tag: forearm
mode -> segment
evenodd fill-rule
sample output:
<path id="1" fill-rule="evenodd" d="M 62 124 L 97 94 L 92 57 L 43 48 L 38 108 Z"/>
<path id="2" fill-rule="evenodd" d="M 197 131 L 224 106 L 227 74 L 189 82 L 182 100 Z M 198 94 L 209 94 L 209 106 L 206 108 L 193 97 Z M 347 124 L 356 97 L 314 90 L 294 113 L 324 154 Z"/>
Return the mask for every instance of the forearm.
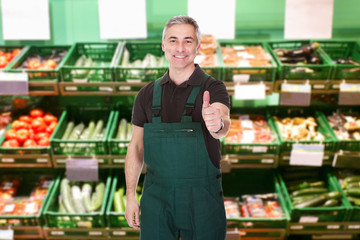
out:
<path id="1" fill-rule="evenodd" d="M 136 192 L 136 188 L 138 184 L 139 177 L 141 173 L 143 166 L 144 161 L 143 158 L 143 149 L 140 147 L 135 145 L 134 143 L 130 142 L 127 153 L 125 163 L 125 167 L 126 189 L 126 193 L 127 197 L 135 197 Z"/>
<path id="2" fill-rule="evenodd" d="M 225 137 L 228 133 L 230 128 L 231 122 L 229 116 L 222 116 L 222 118 L 224 125 L 223 129 L 217 133 L 213 132 L 210 131 L 211 136 L 216 139 L 219 139 Z"/>

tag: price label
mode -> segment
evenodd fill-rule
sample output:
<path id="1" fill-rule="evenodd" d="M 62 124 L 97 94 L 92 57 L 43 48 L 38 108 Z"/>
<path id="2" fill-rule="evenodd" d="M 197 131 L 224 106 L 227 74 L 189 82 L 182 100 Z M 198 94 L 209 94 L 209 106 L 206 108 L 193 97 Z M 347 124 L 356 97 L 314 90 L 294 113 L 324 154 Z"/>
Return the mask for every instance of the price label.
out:
<path id="1" fill-rule="evenodd" d="M 360 103 L 360 84 L 350 84 L 342 83 L 341 85 L 340 83 L 339 101 L 339 105 L 359 105 Z"/>
<path id="2" fill-rule="evenodd" d="M 241 127 L 247 129 L 253 129 L 253 122 L 250 120 L 244 119 L 242 120 L 241 121 Z"/>
<path id="3" fill-rule="evenodd" d="M 243 137 L 241 141 L 241 143 L 252 143 L 254 141 L 255 137 L 255 131 L 253 130 L 244 130 L 243 133 Z"/>
<path id="4" fill-rule="evenodd" d="M 67 159 L 66 162 L 66 174 L 67 178 L 71 181 L 98 181 L 98 163 L 97 159 L 82 159 L 78 158 L 80 159 Z"/>
<path id="5" fill-rule="evenodd" d="M 281 87 L 281 94 L 280 105 L 295 106 L 306 106 L 310 105 L 311 93 L 311 86 L 308 84 L 282 84 Z"/>
<path id="6" fill-rule="evenodd" d="M 13 240 L 14 238 L 14 230 L 10 229 L 6 229 L 8 230 L 0 230 L 0 239 L 3 240 Z"/>
<path id="7" fill-rule="evenodd" d="M 322 164 L 324 156 L 324 145 L 320 144 L 313 145 L 299 144 L 294 144 L 292 148 L 292 149 L 290 157 L 290 165 L 312 166 L 322 166 Z"/>
<path id="8" fill-rule="evenodd" d="M 248 74 L 234 74 L 233 77 L 233 81 L 237 83 L 247 83 L 249 81 L 250 77 L 250 75 Z"/>
<path id="9" fill-rule="evenodd" d="M 300 216 L 299 222 L 302 223 L 314 223 L 318 222 L 319 218 L 314 216 L 302 216 L 301 218 Z"/>
<path id="10" fill-rule="evenodd" d="M 235 99 L 238 100 L 261 100 L 265 99 L 266 91 L 265 85 L 263 84 L 251 84 L 245 85 L 237 84 L 239 85 L 235 85 L 234 94 L 235 92 Z"/>
<path id="11" fill-rule="evenodd" d="M 0 95 L 29 95 L 28 78 L 28 74 L 26 73 L 8 73 L 0 72 Z"/>

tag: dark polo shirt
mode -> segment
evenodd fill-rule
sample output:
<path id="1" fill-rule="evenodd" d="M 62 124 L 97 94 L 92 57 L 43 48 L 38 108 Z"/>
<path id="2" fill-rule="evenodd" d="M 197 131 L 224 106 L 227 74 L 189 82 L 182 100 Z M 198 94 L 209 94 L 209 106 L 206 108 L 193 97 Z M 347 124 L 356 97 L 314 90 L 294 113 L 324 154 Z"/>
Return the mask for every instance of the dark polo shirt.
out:
<path id="1" fill-rule="evenodd" d="M 185 104 L 192 90 L 193 86 L 200 85 L 205 73 L 197 64 L 195 70 L 188 80 L 178 86 L 170 80 L 168 71 L 161 79 L 162 93 L 162 108 L 161 112 L 162 122 L 169 123 L 180 122 L 184 109 Z M 219 140 L 213 138 L 210 134 L 206 127 L 202 117 L 202 111 L 203 95 L 204 91 L 209 91 L 210 95 L 210 104 L 217 102 L 224 104 L 230 109 L 230 101 L 228 93 L 223 82 L 212 77 L 209 77 L 200 90 L 195 102 L 195 107 L 192 116 L 194 122 L 201 122 L 203 130 L 206 147 L 210 158 L 214 165 L 218 168 L 220 167 L 221 153 L 220 144 Z M 137 96 L 133 107 L 132 120 L 132 124 L 141 127 L 143 127 L 145 123 L 152 123 L 152 105 L 154 82 L 151 82 L 140 90 Z"/>

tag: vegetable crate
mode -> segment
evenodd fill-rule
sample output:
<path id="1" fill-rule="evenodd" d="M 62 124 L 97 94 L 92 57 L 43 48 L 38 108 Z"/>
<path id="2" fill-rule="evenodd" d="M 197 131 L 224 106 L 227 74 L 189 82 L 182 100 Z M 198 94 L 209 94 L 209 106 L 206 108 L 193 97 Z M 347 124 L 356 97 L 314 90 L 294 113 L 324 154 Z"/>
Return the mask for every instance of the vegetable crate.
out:
<path id="1" fill-rule="evenodd" d="M 61 173 L 58 177 L 54 186 L 54 190 L 51 195 L 45 207 L 44 212 L 44 216 L 46 223 L 47 227 L 54 228 L 101 228 L 105 227 L 105 213 L 107 200 L 111 184 L 111 176 L 104 171 L 99 173 L 99 178 L 105 185 L 104 193 L 103 198 L 100 209 L 96 211 L 89 213 L 66 213 L 60 212 L 59 199 L 61 188 Z M 67 201 L 75 201 L 69 195 Z M 74 202 L 71 203 L 74 204 Z"/>
<path id="2" fill-rule="evenodd" d="M 289 157 L 292 150 L 294 144 L 309 145 L 324 145 L 324 158 L 323 156 L 324 163 L 330 164 L 334 153 L 337 149 L 338 143 L 331 133 L 327 126 L 324 122 L 319 113 L 313 110 L 304 108 L 281 108 L 277 107 L 269 110 L 268 114 L 269 114 L 268 118 L 272 123 L 275 129 L 280 141 L 281 146 L 280 151 L 280 158 L 279 165 L 289 164 L 285 162 Z M 308 139 L 300 140 L 285 140 L 283 134 L 280 129 L 277 123 L 276 118 L 285 118 L 289 119 L 290 123 L 295 121 L 303 121 L 299 118 L 303 118 L 304 121 L 308 121 L 309 117 L 311 117 L 315 120 L 314 125 L 316 124 L 315 128 L 315 132 L 322 135 L 324 139 L 322 140 L 306 140 Z M 299 129 L 298 124 L 291 127 L 291 132 L 295 133 L 296 129 Z M 306 131 L 310 134 L 310 127 L 306 127 Z M 296 136 L 300 136 L 300 132 L 295 134 Z"/>
<path id="3" fill-rule="evenodd" d="M 113 117 L 113 119 L 108 141 L 110 154 L 113 156 L 113 164 L 118 165 L 116 164 L 122 163 L 123 165 L 124 161 L 123 160 L 127 152 L 127 148 L 129 144 L 130 140 L 130 139 L 127 135 L 127 131 L 131 131 L 130 127 L 126 125 L 128 125 L 129 124 L 120 122 L 125 120 L 125 118 L 121 119 L 121 115 L 119 111 L 115 111 Z M 124 127 L 120 125 L 123 123 Z M 124 133 L 119 133 L 122 132 Z"/>
<path id="4" fill-rule="evenodd" d="M 168 67 L 168 63 L 164 56 L 161 45 L 161 41 L 126 41 L 122 47 L 123 49 L 119 53 L 115 62 L 115 80 L 118 82 L 147 82 L 154 81 L 164 75 Z"/>
<path id="5" fill-rule="evenodd" d="M 52 150 L 54 155 L 104 155 L 108 154 L 107 144 L 106 140 L 108 137 L 110 130 L 113 116 L 113 112 L 106 109 L 73 108 L 64 111 L 59 121 L 58 127 L 54 132 L 54 136 L 51 142 Z M 85 134 L 86 128 L 90 129 L 91 124 L 93 129 L 92 133 L 97 135 L 93 138 L 89 139 L 90 136 L 85 137 L 78 136 L 81 129 L 81 134 Z M 64 136 L 68 136 L 64 140 Z"/>
<path id="6" fill-rule="evenodd" d="M 21 56 L 25 51 L 28 48 L 24 48 L 22 45 L 21 47 L 17 46 L 0 46 L 0 51 L 2 55 L 1 54 L 0 60 L 1 58 L 0 65 L 0 69 L 4 69 L 11 61 L 16 61 L 17 57 Z"/>
<path id="7" fill-rule="evenodd" d="M 286 205 L 289 210 L 291 218 L 291 222 L 304 223 L 314 223 L 314 227 L 317 223 L 328 222 L 341 222 L 346 220 L 350 210 L 350 207 L 344 195 L 338 192 L 338 188 L 333 182 L 331 173 L 323 168 L 322 169 L 316 168 L 288 168 L 279 172 L 278 176 L 281 186 L 283 196 L 286 202 Z M 331 198 L 324 192 L 316 192 L 314 191 L 320 188 L 325 188 L 330 192 L 337 191 L 333 196 L 338 197 L 339 205 L 325 207 L 322 204 Z M 312 196 L 316 193 L 320 198 L 326 195 L 325 199 L 317 201 L 308 202 L 311 201 L 306 199 L 300 200 L 291 200 L 290 196 L 294 196 L 295 192 L 299 193 L 299 197 L 304 196 Z M 305 181 L 312 181 L 316 182 L 321 181 L 325 184 L 321 187 L 302 188 Z M 290 194 L 289 189 L 294 187 L 299 185 L 299 189 Z M 300 196 L 300 191 L 312 191 L 306 195 Z M 305 207 L 296 206 L 292 204 L 297 204 L 303 203 Z M 303 230 L 307 230 L 305 226 Z"/>
<path id="8" fill-rule="evenodd" d="M 237 55 L 226 54 L 223 50 L 221 56 L 221 61 L 223 68 L 222 79 L 225 81 L 230 81 L 243 83 L 252 82 L 273 82 L 275 79 L 277 65 L 275 60 L 271 55 L 268 45 L 261 42 L 243 42 L 225 41 L 220 43 L 221 49 L 226 48 L 232 48 L 236 50 Z M 241 57 L 241 60 L 237 60 L 236 56 L 237 57 Z M 228 65 L 227 60 L 230 61 Z M 239 64 L 241 66 L 236 66 Z"/>
<path id="9" fill-rule="evenodd" d="M 248 239 L 284 239 L 288 224 L 290 220 L 288 211 L 286 207 L 285 201 L 281 193 L 281 187 L 274 171 L 270 169 L 238 169 L 228 174 L 223 174 L 222 177 L 223 190 L 225 198 L 225 203 L 227 215 L 227 223 L 228 233 L 230 229 L 238 229 L 246 234 L 240 236 Z M 268 209 L 268 205 L 264 205 L 267 200 L 262 200 L 264 209 L 260 208 L 255 209 L 254 206 L 260 207 L 260 202 L 254 205 L 250 202 L 256 199 L 260 195 L 263 197 L 267 198 L 271 195 L 275 196 L 271 201 L 276 207 L 279 214 L 270 214 L 272 210 Z M 233 208 L 228 208 L 227 199 L 235 199 L 235 203 L 241 204 L 239 201 L 241 198 L 244 204 L 241 208 L 239 205 L 239 216 L 233 212 Z M 269 212 L 260 216 L 254 216 L 258 213 L 269 210 Z M 247 211 L 250 216 L 245 216 Z M 265 229 L 268 231 L 260 231 Z"/>
<path id="10" fill-rule="evenodd" d="M 239 158 L 239 164 L 256 164 L 277 166 L 279 153 L 280 149 L 280 145 L 272 122 L 268 121 L 266 117 L 253 111 L 243 111 L 244 114 L 231 114 L 232 124 L 229 133 L 224 139 L 223 146 L 223 154 L 227 154 L 230 156 Z M 239 134 L 241 134 L 239 140 L 238 138 Z M 267 127 L 269 131 L 265 131 Z M 237 143 L 234 141 L 240 141 Z"/>
<path id="11" fill-rule="evenodd" d="M 271 52 L 277 63 L 278 67 L 278 79 L 283 80 L 289 80 L 293 79 L 298 80 L 302 80 L 306 79 L 311 80 L 326 80 L 330 79 L 331 75 L 332 68 L 332 64 L 329 58 L 320 46 L 314 52 L 321 60 L 322 64 L 299 64 L 283 63 L 275 53 L 274 50 L 279 49 L 289 50 L 298 49 L 312 43 L 309 41 L 292 41 L 284 41 L 268 42 Z"/>
<path id="12" fill-rule="evenodd" d="M 26 227 L 43 226 L 43 221 L 42 217 L 45 207 L 45 206 L 49 199 L 55 185 L 55 174 L 51 171 L 46 170 L 45 172 L 40 170 L 22 171 L 16 170 L 16 171 L 7 169 L 5 172 L 3 168 L 0 174 L 0 217 L 0 227 Z M 12 202 L 9 198 L 10 195 L 14 197 Z M 6 203 L 6 199 L 11 201 Z"/>
<path id="13" fill-rule="evenodd" d="M 334 66 L 332 74 L 331 79 L 336 80 L 341 80 L 345 79 L 353 80 L 360 79 L 360 43 L 353 41 L 320 41 L 321 46 L 322 48 L 330 58 L 332 62 L 335 66 Z"/>
<path id="14" fill-rule="evenodd" d="M 194 62 L 200 66 L 203 71 L 211 76 L 216 79 L 220 80 L 224 80 L 222 74 L 222 63 L 220 59 L 221 59 L 221 50 L 219 45 L 218 45 L 214 54 L 208 54 L 210 55 L 204 54 L 198 54 L 195 59 Z"/>

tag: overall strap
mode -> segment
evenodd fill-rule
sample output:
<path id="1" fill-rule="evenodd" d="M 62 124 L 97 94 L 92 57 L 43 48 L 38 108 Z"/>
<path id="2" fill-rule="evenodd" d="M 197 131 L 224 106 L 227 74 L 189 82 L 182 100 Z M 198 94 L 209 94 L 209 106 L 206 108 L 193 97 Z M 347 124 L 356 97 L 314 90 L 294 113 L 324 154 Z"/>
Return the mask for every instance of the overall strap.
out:
<path id="1" fill-rule="evenodd" d="M 192 122 L 192 113 L 194 109 L 195 105 L 195 101 L 198 94 L 202 86 L 206 80 L 209 76 L 209 75 L 205 73 L 202 81 L 200 85 L 196 86 L 193 87 L 192 91 L 189 96 L 186 103 L 184 112 L 182 117 L 181 122 Z"/>
<path id="2" fill-rule="evenodd" d="M 161 80 L 161 78 L 160 78 L 156 80 L 154 84 L 153 94 L 152 113 L 152 123 L 161 123 L 161 102 L 162 88 L 160 84 Z"/>

